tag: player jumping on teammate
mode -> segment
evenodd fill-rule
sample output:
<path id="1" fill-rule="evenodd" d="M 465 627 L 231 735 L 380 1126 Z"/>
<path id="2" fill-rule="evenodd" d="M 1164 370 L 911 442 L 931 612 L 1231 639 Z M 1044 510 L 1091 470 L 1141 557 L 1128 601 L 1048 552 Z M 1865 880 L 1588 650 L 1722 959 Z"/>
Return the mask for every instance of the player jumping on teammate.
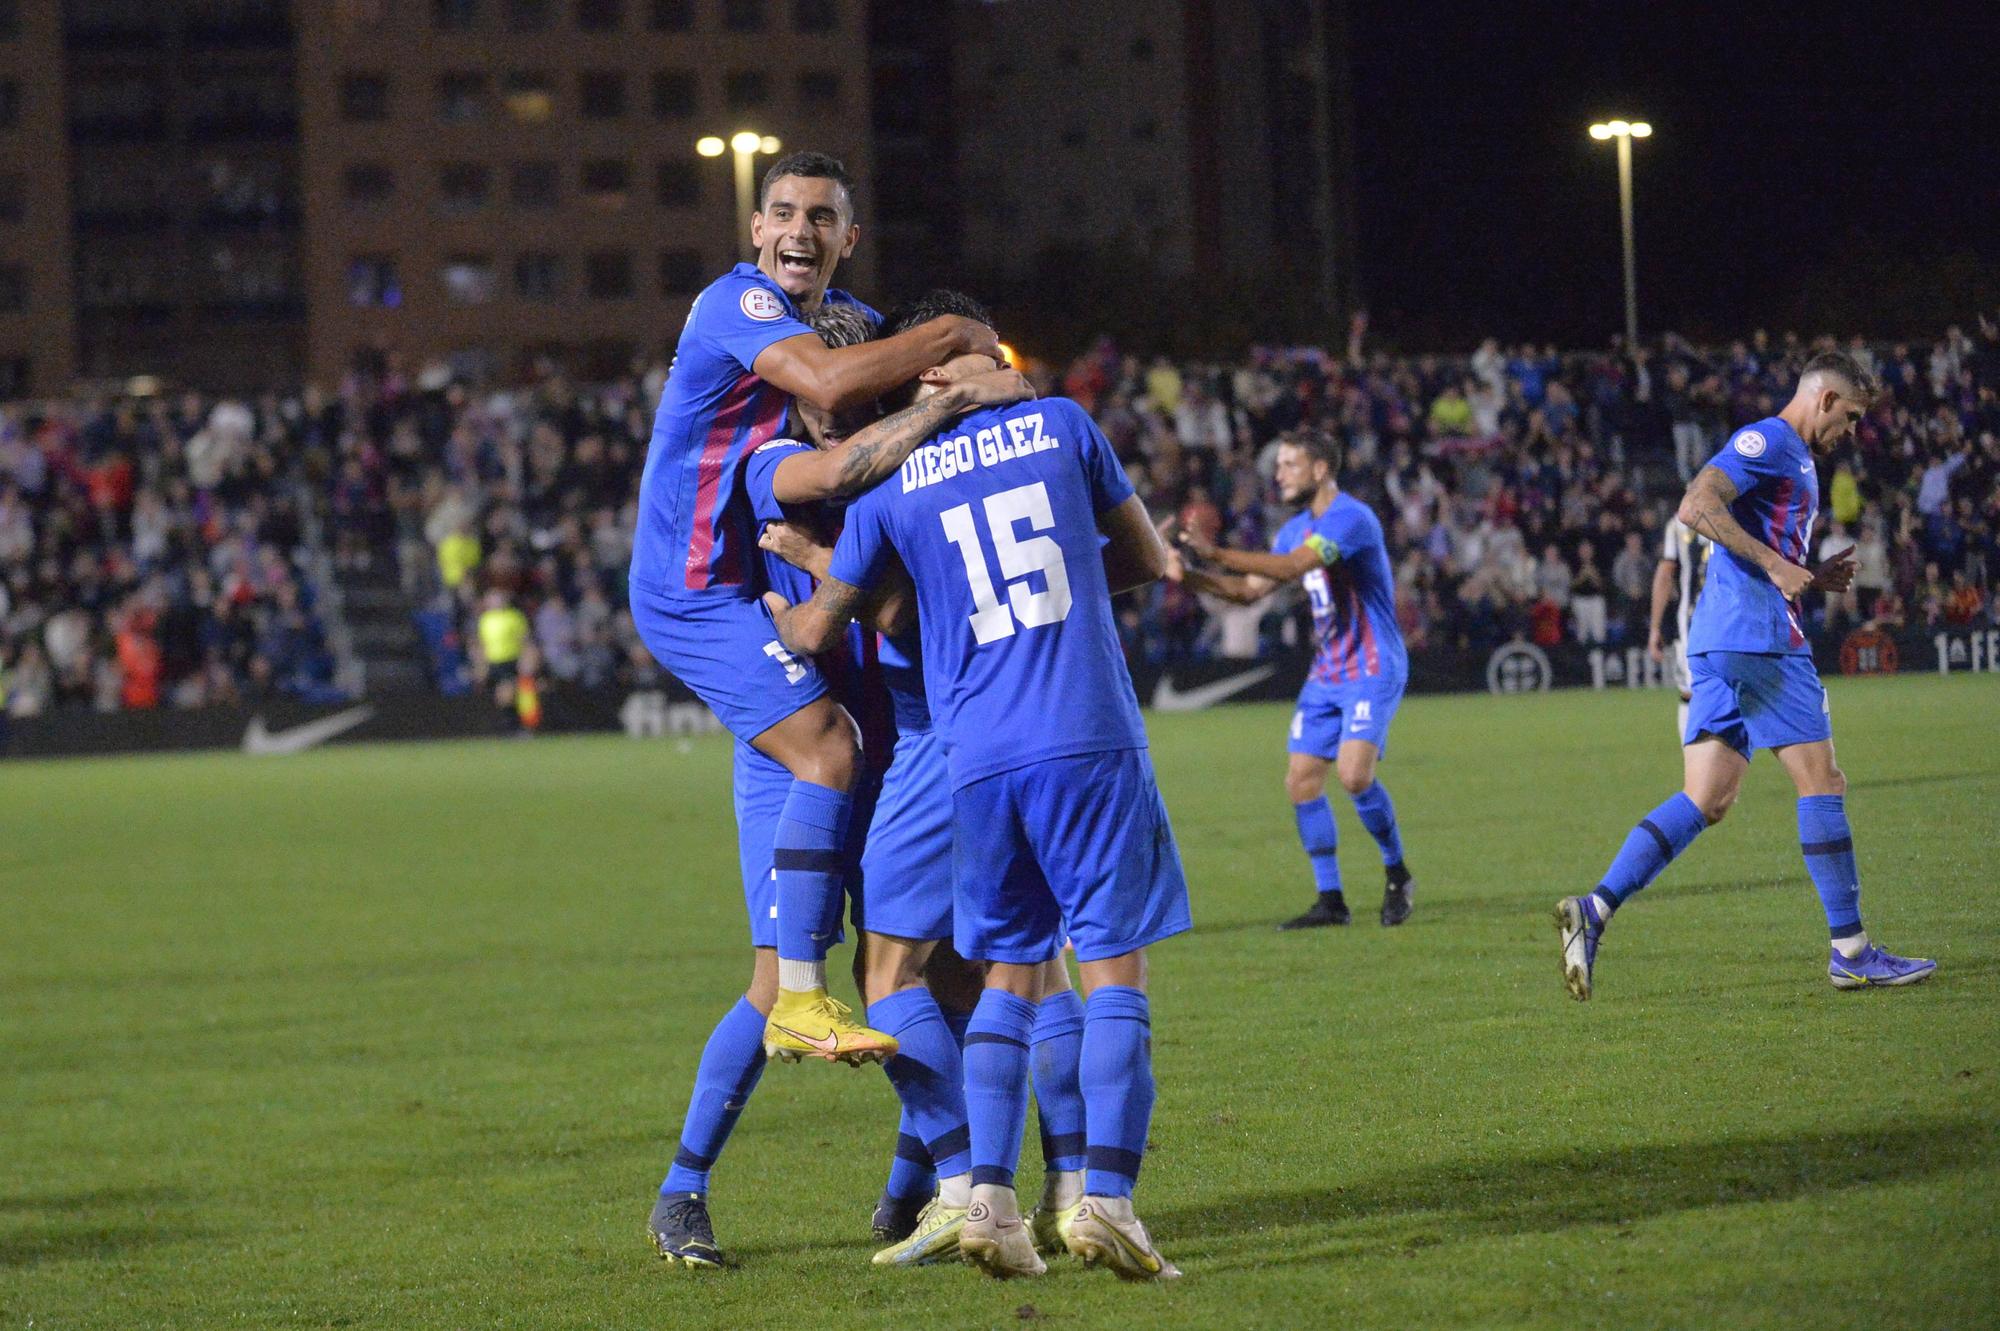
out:
<path id="1" fill-rule="evenodd" d="M 1341 445 L 1322 432 L 1301 432 L 1285 438 L 1277 452 L 1276 477 L 1284 502 L 1306 506 L 1277 532 L 1270 553 L 1217 548 L 1190 530 L 1177 532 L 1178 544 L 1188 555 L 1226 570 L 1220 574 L 1174 559 L 1167 577 L 1238 604 L 1254 604 L 1289 579 L 1301 579 L 1309 597 L 1317 646 L 1291 725 L 1285 783 L 1319 894 L 1310 909 L 1281 926 L 1289 930 L 1349 923 L 1337 854 L 1337 829 L 1325 789 L 1329 768 L 1352 799 L 1357 815 L 1378 845 L 1386 870 L 1380 922 L 1398 926 L 1412 914 L 1414 881 L 1407 867 L 1394 807 L 1375 770 L 1386 749 L 1388 731 L 1407 684 L 1407 657 L 1395 616 L 1394 583 L 1381 524 L 1368 506 L 1340 490 Z"/>
<path id="2" fill-rule="evenodd" d="M 825 957 L 843 895 L 844 850 L 859 759 L 854 722 L 829 695 L 822 672 L 782 649 L 759 596 L 755 533 L 740 481 L 745 457 L 780 433 L 795 395 L 831 411 L 867 401 L 959 351 L 998 352 L 992 330 L 972 320 L 945 317 L 889 338 L 832 350 L 802 320 L 825 302 L 858 303 L 828 283 L 859 237 L 848 179 L 838 160 L 804 152 L 778 161 L 766 175 L 751 234 L 759 261 L 735 267 L 696 298 L 675 351 L 642 477 L 629 587 L 634 624 L 654 657 L 700 697 L 735 736 L 784 768 L 790 777 L 775 825 L 771 876 L 746 885 L 753 950 L 752 984 L 706 1041 L 676 1159 L 647 1227 L 661 1257 L 697 1267 L 720 1264 L 706 1208 L 709 1172 L 770 1052 L 853 1061 L 894 1054 L 895 1040 L 861 1024 L 825 991 Z M 802 463 L 817 498 L 852 497 L 896 470 L 911 447 L 942 424 L 976 406 L 1032 396 L 1023 379 L 996 366 L 993 373 L 968 379 Z"/>
<path id="3" fill-rule="evenodd" d="M 1844 591 L 1854 573 L 1851 549 L 1811 570 L 1804 565 L 1819 505 L 1815 453 L 1825 454 L 1850 436 L 1877 391 L 1873 379 L 1851 357 L 1828 351 L 1808 361 L 1791 402 L 1777 415 L 1740 429 L 1691 483 L 1679 507 L 1679 520 L 1714 546 L 1689 633 L 1690 711 L 1684 734 L 1684 789 L 1649 813 L 1632 831 L 1595 892 L 1560 900 L 1556 912 L 1565 985 L 1573 998 L 1591 998 L 1596 955 L 1611 914 L 1652 880 L 1734 804 L 1754 749 L 1770 749 L 1797 787 L 1798 836 L 1830 930 L 1829 980 L 1837 989 L 1908 985 L 1929 977 L 1936 962 L 1895 956 L 1872 944 L 1861 922 L 1855 851 L 1844 807 L 1845 778 L 1835 762 L 1826 692 L 1818 678 L 1795 600 L 1809 589 Z"/>

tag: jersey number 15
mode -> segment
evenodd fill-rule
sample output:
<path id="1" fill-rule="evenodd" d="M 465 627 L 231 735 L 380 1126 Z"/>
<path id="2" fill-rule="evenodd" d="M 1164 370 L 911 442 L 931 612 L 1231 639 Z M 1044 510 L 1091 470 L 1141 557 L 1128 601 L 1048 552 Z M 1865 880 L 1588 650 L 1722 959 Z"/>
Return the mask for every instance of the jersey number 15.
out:
<path id="1" fill-rule="evenodd" d="M 958 505 L 939 514 L 947 540 L 956 546 L 963 560 L 975 611 L 968 619 L 977 644 L 983 646 L 1014 635 L 1017 625 L 1031 628 L 1059 622 L 1069 614 L 1072 598 L 1062 549 L 1051 536 L 1016 537 L 1015 524 L 1025 519 L 1033 532 L 1051 531 L 1055 524 L 1045 483 L 1038 482 L 987 496 L 983 502 L 986 521 L 1007 593 L 1007 603 L 1000 601 L 987 566 L 970 503 Z M 1033 591 L 1025 580 L 1037 571 L 1043 575 L 1046 590 Z"/>

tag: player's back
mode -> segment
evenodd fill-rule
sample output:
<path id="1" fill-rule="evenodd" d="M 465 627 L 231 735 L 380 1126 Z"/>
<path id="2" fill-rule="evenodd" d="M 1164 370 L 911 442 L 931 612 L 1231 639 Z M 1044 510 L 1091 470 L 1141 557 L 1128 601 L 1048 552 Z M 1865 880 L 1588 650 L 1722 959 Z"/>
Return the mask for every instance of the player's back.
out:
<path id="1" fill-rule="evenodd" d="M 898 552 L 917 589 L 925 683 L 934 720 L 950 750 L 954 786 L 1047 758 L 1145 746 L 1145 737 L 1119 640 L 1102 557 L 1098 518 L 1133 493 L 1109 446 L 1080 406 L 1055 397 L 975 413 L 913 451 L 903 469 L 851 508 L 832 575 L 845 581 L 871 581 L 885 545 Z"/>

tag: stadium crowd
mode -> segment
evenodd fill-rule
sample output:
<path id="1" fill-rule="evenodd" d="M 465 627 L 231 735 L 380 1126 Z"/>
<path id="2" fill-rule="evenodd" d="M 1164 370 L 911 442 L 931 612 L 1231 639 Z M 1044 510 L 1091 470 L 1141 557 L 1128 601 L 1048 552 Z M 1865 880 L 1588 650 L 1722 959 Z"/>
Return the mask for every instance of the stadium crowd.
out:
<path id="1" fill-rule="evenodd" d="M 240 403 L 190 396 L 0 405 L 0 651 L 9 711 L 24 716 L 61 703 L 114 707 L 188 706 L 278 692 L 332 697 L 335 665 L 319 615 L 325 571 L 388 564 L 429 616 L 439 682 L 482 680 L 527 655 L 545 680 L 566 685 L 644 684 L 657 676 L 624 605 L 638 482 L 665 367 L 645 366 L 609 384 L 581 386 L 550 370 L 522 387 L 478 391 L 435 368 L 410 375 L 391 362 L 318 393 Z M 1644 642 L 1652 573 L 1680 487 L 1734 425 L 1775 412 L 1816 342 L 1762 333 L 1724 347 L 1698 348 L 1679 338 L 1582 354 L 1488 340 L 1467 356 L 1397 356 L 1367 349 L 1360 319 L 1342 348 L 1255 348 L 1233 363 L 1179 361 L 1101 342 L 1067 365 L 1037 371 L 1042 390 L 1073 396 L 1095 415 L 1152 511 L 1227 545 L 1263 549 L 1285 516 L 1270 480 L 1277 439 L 1295 428 L 1334 431 L 1347 448 L 1342 484 L 1382 514 L 1397 574 L 1399 619 L 1411 650 L 1489 646 L 1518 635 L 1542 645 Z M 1823 466 L 1823 555 L 1857 546 L 1855 589 L 1809 611 L 1825 625 L 1991 624 L 2000 514 L 2000 325 L 1982 317 L 1972 337 L 1956 326 L 1930 345 L 1847 343 L 1888 389 L 1844 452 Z M 1293 588 L 1244 609 L 1161 584 L 1120 607 L 1133 660 L 1259 656 L 1301 639 L 1303 615 Z"/>

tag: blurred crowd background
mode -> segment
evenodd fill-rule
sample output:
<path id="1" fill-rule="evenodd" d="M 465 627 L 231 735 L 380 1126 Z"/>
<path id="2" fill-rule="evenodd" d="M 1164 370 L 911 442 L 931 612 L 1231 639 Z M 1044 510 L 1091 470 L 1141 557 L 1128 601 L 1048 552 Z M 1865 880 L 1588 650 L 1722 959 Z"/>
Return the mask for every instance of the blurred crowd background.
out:
<path id="1" fill-rule="evenodd" d="M 180 708 L 277 695 L 332 701 L 376 684 L 403 651 L 407 683 L 454 693 L 524 672 L 550 687 L 650 684 L 657 671 L 633 630 L 624 595 L 637 488 L 665 366 L 637 365 L 611 383 L 577 384 L 550 370 L 508 388 L 474 387 L 441 366 L 403 367 L 390 360 L 323 390 L 220 400 L 194 392 L 0 404 L 0 668 L 8 713 L 27 717 L 55 707 Z M 1662 535 L 1684 483 L 1736 426 L 1777 411 L 1810 353 L 1837 344 L 1874 369 L 1886 389 L 1851 445 L 1823 462 L 1820 556 L 1855 545 L 1860 566 L 1852 593 L 1808 606 L 1819 627 L 1991 624 L 2000 510 L 2000 323 L 1983 316 L 1923 344 L 1758 333 L 1729 345 L 1694 346 L 1676 337 L 1582 353 L 1488 339 L 1468 354 L 1402 356 L 1371 349 L 1361 317 L 1337 347 L 1256 347 L 1230 363 L 1178 360 L 1103 338 L 1072 363 L 1032 367 L 1043 391 L 1071 396 L 1091 410 L 1154 512 L 1230 545 L 1262 549 L 1287 515 L 1270 481 L 1277 439 L 1296 427 L 1333 430 L 1347 446 L 1343 486 L 1376 508 L 1389 534 L 1402 628 L 1414 652 L 1490 646 L 1517 636 L 1540 644 L 1642 644 Z M 1120 620 L 1135 663 L 1268 655 L 1303 642 L 1308 627 L 1295 588 L 1238 608 L 1161 584 L 1123 602 Z"/>

